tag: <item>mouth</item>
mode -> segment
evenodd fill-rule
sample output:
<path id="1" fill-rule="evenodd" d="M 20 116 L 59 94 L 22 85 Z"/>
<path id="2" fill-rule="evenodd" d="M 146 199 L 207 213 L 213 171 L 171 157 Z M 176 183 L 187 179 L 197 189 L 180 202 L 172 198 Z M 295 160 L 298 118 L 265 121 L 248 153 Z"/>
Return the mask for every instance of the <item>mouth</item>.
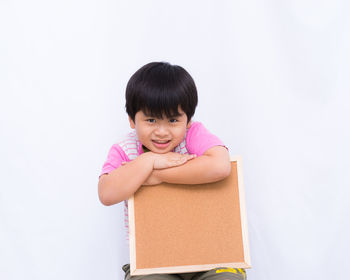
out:
<path id="1" fill-rule="evenodd" d="M 152 142 L 154 145 L 156 147 L 160 149 L 162 149 L 167 148 L 170 143 L 171 140 L 152 140 Z"/>

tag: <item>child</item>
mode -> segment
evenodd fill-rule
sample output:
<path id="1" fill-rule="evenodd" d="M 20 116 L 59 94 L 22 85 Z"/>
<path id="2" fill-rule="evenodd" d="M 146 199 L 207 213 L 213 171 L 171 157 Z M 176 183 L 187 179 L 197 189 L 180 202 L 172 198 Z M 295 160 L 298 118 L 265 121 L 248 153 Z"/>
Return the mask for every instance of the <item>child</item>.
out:
<path id="1" fill-rule="evenodd" d="M 105 162 L 99 179 L 98 190 L 100 201 L 105 205 L 111 205 L 125 201 L 125 221 L 128 221 L 127 200 L 143 185 L 155 185 L 164 182 L 180 184 L 200 184 L 218 181 L 230 175 L 230 160 L 228 151 L 220 139 L 212 134 L 200 123 L 191 121 L 197 105 L 197 91 L 194 81 L 187 71 L 181 67 L 163 62 L 153 62 L 142 67 L 130 78 L 126 90 L 126 109 L 133 132 L 129 133 L 125 139 L 112 146 Z M 214 269 L 206 272 L 175 274 L 158 274 L 143 276 L 130 276 L 129 264 L 122 266 L 127 280 L 145 279 L 159 280 L 164 279 L 194 279 L 198 280 L 231 279 L 245 279 L 245 271 L 241 269 L 226 268 L 222 269 Z"/>

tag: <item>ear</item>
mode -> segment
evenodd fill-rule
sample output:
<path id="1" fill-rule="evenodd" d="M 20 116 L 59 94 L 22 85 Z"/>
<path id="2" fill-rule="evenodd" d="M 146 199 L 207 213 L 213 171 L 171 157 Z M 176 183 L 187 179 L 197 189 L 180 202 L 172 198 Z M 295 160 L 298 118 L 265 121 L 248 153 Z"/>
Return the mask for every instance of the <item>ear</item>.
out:
<path id="1" fill-rule="evenodd" d="M 135 123 L 131 118 L 129 115 L 129 123 L 131 128 L 134 129 L 135 129 Z"/>
<path id="2" fill-rule="evenodd" d="M 190 128 L 192 124 L 192 120 L 190 120 L 187 125 L 186 128 L 189 129 Z"/>

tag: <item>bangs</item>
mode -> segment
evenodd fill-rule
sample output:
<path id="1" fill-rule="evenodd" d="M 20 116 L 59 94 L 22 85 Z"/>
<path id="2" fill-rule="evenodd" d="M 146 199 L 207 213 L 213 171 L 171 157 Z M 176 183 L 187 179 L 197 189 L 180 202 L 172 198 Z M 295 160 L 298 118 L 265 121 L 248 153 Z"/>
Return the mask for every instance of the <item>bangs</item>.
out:
<path id="1" fill-rule="evenodd" d="M 154 91 L 153 89 L 153 94 L 149 95 L 142 95 L 148 98 L 140 98 L 139 103 L 139 110 L 143 111 L 145 115 L 161 119 L 165 116 L 168 118 L 177 117 L 181 115 L 178 109 L 183 107 L 180 100 L 179 95 L 165 91 Z"/>

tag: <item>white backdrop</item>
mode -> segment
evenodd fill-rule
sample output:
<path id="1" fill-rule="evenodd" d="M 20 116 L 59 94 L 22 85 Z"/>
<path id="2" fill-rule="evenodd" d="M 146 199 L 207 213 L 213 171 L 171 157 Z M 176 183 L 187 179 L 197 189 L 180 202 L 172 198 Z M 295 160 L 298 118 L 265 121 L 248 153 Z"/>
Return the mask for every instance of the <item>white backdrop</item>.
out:
<path id="1" fill-rule="evenodd" d="M 128 251 L 124 241 L 122 205 L 106 207 L 99 203 L 97 193 L 98 175 L 111 145 L 129 130 L 124 105 L 124 93 L 127 81 L 138 68 L 151 61 L 165 61 L 185 67 L 195 79 L 199 92 L 199 104 L 194 120 L 202 122 L 225 142 L 233 155 L 243 155 L 250 244 L 253 269 L 248 270 L 248 279 L 270 280 L 315 279 L 348 279 L 346 268 L 350 259 L 349 225 L 350 166 L 349 162 L 350 40 L 349 2 L 345 1 L 161 1 L 74 0 L 54 1 L 0 0 L 0 165 L 0 279 L 8 280 L 35 279 L 69 280 L 122 279 L 121 266 L 128 261 Z"/>

